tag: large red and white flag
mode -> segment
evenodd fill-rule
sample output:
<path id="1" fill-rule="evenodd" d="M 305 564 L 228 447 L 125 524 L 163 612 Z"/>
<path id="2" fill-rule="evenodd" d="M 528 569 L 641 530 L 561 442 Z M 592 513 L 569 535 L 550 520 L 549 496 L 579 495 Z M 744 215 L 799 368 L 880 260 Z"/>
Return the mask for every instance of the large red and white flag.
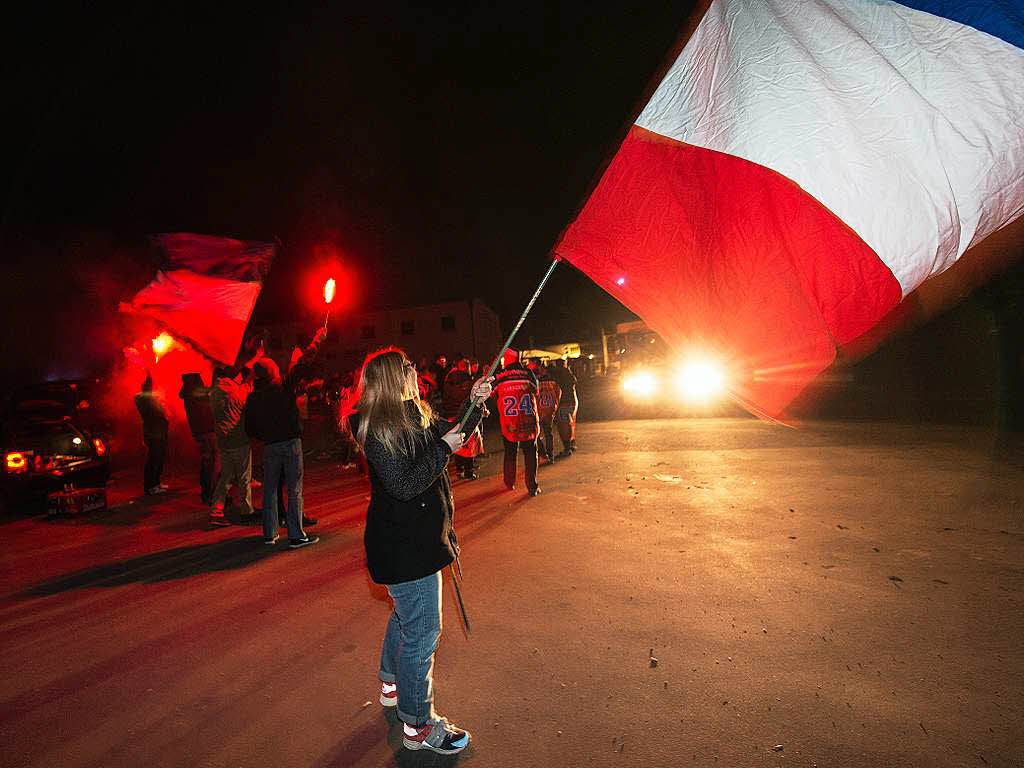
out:
<path id="1" fill-rule="evenodd" d="M 195 349 L 213 360 L 228 364 L 234 363 L 262 285 L 276 252 L 276 244 L 242 241 L 212 236 L 177 233 L 159 235 L 155 238 L 163 250 L 161 267 L 153 281 L 134 296 L 131 302 L 120 304 L 120 311 L 153 318 L 178 338 L 188 341 Z"/>
<path id="2" fill-rule="evenodd" d="M 836 350 L 866 334 L 922 282 L 952 266 L 971 247 L 1024 212 L 1024 19 L 1012 3 L 930 0 L 714 0 L 624 140 L 577 219 L 569 226 L 555 250 L 641 317 L 679 351 L 697 348 L 719 354 L 733 373 L 733 395 L 754 411 L 775 416 L 835 358 Z"/>

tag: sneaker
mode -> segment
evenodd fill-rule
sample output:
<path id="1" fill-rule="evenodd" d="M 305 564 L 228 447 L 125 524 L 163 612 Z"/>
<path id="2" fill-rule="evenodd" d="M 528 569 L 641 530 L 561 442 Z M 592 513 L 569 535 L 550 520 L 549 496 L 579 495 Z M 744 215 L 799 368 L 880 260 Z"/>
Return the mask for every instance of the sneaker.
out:
<path id="1" fill-rule="evenodd" d="M 383 681 L 381 683 L 380 704 L 386 707 L 396 707 L 398 702 L 397 684 Z"/>
<path id="2" fill-rule="evenodd" d="M 571 450 L 564 450 L 555 456 L 555 459 L 564 459 L 569 457 L 573 454 Z"/>
<path id="3" fill-rule="evenodd" d="M 214 512 L 209 515 L 209 526 L 222 527 L 229 526 L 231 523 L 222 512 Z"/>
<path id="4" fill-rule="evenodd" d="M 515 490 L 516 487 L 514 483 L 505 483 L 505 487 L 510 491 Z"/>
<path id="5" fill-rule="evenodd" d="M 538 487 L 534 487 L 534 488 L 529 490 L 529 496 L 534 497 L 538 496 L 541 492 L 541 489 Z"/>
<path id="6" fill-rule="evenodd" d="M 307 534 L 301 538 L 289 539 L 289 548 L 299 548 L 314 544 L 319 541 L 319 537 L 315 536 L 311 536 Z"/>
<path id="7" fill-rule="evenodd" d="M 276 534 L 271 537 L 264 537 L 263 542 L 266 545 L 273 545 L 279 540 L 280 536 Z"/>
<path id="8" fill-rule="evenodd" d="M 474 480 L 479 479 L 479 475 L 475 472 L 471 472 L 463 473 L 463 478 L 467 480 Z"/>
<path id="9" fill-rule="evenodd" d="M 451 725 L 444 716 L 429 721 L 423 726 L 416 728 L 407 724 L 403 724 L 403 745 L 410 750 L 426 749 L 441 754 L 452 754 L 460 752 L 469 744 L 471 736 L 468 732 Z"/>
<path id="10" fill-rule="evenodd" d="M 146 489 L 145 494 L 148 495 L 156 495 L 164 493 L 168 490 L 165 486 L 161 486 L 157 485 L 159 486 L 154 486 L 148 489 Z"/>

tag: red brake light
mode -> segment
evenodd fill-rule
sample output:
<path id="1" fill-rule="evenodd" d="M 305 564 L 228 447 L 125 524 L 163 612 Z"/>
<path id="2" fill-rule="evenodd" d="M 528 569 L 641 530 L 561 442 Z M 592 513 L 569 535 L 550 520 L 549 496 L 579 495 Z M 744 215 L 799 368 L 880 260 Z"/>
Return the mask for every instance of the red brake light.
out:
<path id="1" fill-rule="evenodd" d="M 25 455 L 20 452 L 8 452 L 5 457 L 5 466 L 8 471 L 17 472 L 24 472 L 27 468 L 27 463 Z"/>
<path id="2" fill-rule="evenodd" d="M 107 449 L 103 441 L 99 438 L 94 438 L 93 442 L 97 456 L 101 457 L 106 453 Z"/>

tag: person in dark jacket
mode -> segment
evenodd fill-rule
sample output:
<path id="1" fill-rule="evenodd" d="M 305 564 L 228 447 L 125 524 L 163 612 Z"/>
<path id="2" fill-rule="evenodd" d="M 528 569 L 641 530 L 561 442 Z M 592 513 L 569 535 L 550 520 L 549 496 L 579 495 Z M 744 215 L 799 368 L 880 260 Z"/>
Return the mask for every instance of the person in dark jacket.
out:
<path id="1" fill-rule="evenodd" d="M 167 450 L 169 422 L 165 406 L 158 394 L 153 391 L 153 382 L 149 373 L 142 384 L 140 392 L 135 395 L 134 401 L 142 421 L 143 441 L 148 451 L 144 471 L 144 493 L 149 496 L 166 492 L 169 488 L 160 482 Z"/>
<path id="2" fill-rule="evenodd" d="M 205 386 L 199 373 L 186 373 L 181 375 L 182 387 L 179 394 L 183 401 L 187 420 L 193 437 L 199 448 L 200 458 L 199 481 L 202 501 L 206 505 L 211 505 L 217 477 L 217 454 L 214 430 L 214 419 L 210 399 L 210 389 Z"/>
<path id="3" fill-rule="evenodd" d="M 296 401 L 296 389 L 302 379 L 307 377 L 318 347 L 326 331 L 322 327 L 302 356 L 283 378 L 274 360 L 262 357 L 253 363 L 254 390 L 247 397 L 243 413 L 246 432 L 250 438 L 261 441 L 264 445 L 263 503 L 262 507 L 264 543 L 272 545 L 277 541 L 279 480 L 283 473 L 288 496 L 286 519 L 290 548 L 297 548 L 316 543 L 320 538 L 306 534 L 303 528 L 303 456 L 300 419 Z"/>
<path id="4" fill-rule="evenodd" d="M 560 389 L 561 394 L 556 414 L 555 420 L 563 448 L 562 452 L 555 457 L 560 459 L 570 457 L 576 450 L 576 422 L 578 406 L 577 385 L 577 378 L 568 367 L 565 360 L 560 358 L 555 361 L 555 366 L 551 372 Z"/>
<path id="5" fill-rule="evenodd" d="M 462 446 L 466 433 L 458 431 L 458 422 L 436 421 L 428 405 L 420 399 L 416 369 L 402 350 L 389 347 L 369 355 L 359 375 L 355 411 L 350 418 L 353 435 L 367 456 L 372 494 L 367 512 L 364 542 L 370 578 L 386 586 L 394 605 L 383 643 L 380 666 L 381 704 L 395 707 L 403 726 L 405 748 L 451 754 L 463 750 L 470 742 L 470 734 L 439 716 L 433 708 L 432 669 L 441 629 L 441 571 L 458 556 L 458 544 L 453 525 L 453 500 L 446 466 L 450 455 Z M 478 380 L 472 387 L 471 394 L 484 400 L 490 393 L 490 381 Z M 463 429 L 472 433 L 480 416 L 478 412 Z"/>

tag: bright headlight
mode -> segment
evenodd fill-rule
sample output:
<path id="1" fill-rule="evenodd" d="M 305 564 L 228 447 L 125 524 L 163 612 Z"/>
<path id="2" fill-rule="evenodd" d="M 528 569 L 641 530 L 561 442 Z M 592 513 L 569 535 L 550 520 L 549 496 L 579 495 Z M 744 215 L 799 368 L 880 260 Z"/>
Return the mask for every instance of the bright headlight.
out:
<path id="1" fill-rule="evenodd" d="M 724 390 L 725 378 L 723 371 L 717 364 L 709 360 L 691 360 L 683 365 L 678 373 L 676 383 L 680 393 L 685 398 L 692 401 L 706 401 L 718 395 Z"/>
<path id="2" fill-rule="evenodd" d="M 653 373 L 644 371 L 631 374 L 625 377 L 623 381 L 623 388 L 625 392 L 631 395 L 639 397 L 649 397 L 657 392 L 658 388 L 658 382 Z"/>

